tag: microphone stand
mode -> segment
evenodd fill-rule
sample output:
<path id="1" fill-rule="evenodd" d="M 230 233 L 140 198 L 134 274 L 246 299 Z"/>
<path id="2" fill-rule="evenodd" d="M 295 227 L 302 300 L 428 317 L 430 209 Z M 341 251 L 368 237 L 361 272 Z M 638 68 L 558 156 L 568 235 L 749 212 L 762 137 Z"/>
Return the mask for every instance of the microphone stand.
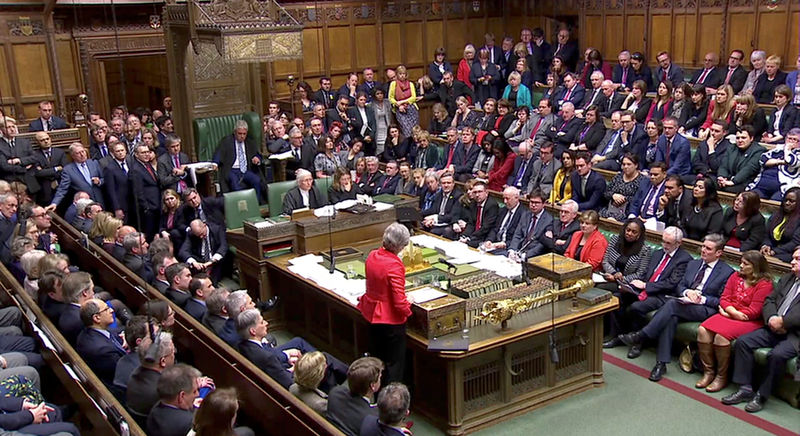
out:
<path id="1" fill-rule="evenodd" d="M 556 295 L 551 301 L 551 330 L 548 335 L 548 343 L 549 349 L 550 359 L 552 363 L 559 363 L 559 356 L 558 352 L 556 339 L 555 314 L 555 304 L 558 298 Z M 551 253 L 551 270 L 555 273 L 555 253 Z M 558 290 L 558 285 L 554 283 L 555 290 Z"/>
<path id="2" fill-rule="evenodd" d="M 335 219 L 336 210 L 334 206 L 331 204 L 332 213 L 328 214 L 328 222 L 329 244 L 329 250 L 330 262 L 329 273 L 333 274 L 335 270 L 335 258 L 333 245 L 332 238 L 332 219 Z"/>

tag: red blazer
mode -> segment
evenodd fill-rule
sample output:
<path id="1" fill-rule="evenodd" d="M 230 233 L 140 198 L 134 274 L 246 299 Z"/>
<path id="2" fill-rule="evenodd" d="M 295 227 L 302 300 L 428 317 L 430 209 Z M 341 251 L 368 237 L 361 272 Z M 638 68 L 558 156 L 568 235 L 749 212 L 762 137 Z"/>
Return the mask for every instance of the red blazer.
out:
<path id="1" fill-rule="evenodd" d="M 708 105 L 706 120 L 701 127 L 701 129 L 707 129 L 712 125 L 714 120 L 713 115 L 714 110 L 716 102 L 712 97 Z M 729 124 L 732 120 L 733 115 L 735 111 L 735 106 L 729 113 L 726 120 Z"/>
<path id="2" fill-rule="evenodd" d="M 471 66 L 467 60 L 462 58 L 459 62 L 455 78 L 463 82 L 471 89 L 475 86 L 471 83 L 470 78 Z"/>
<path id="3" fill-rule="evenodd" d="M 579 261 L 590 264 L 594 273 L 599 271 L 606 251 L 608 246 L 608 243 L 604 235 L 597 229 L 587 240 L 581 252 Z M 573 258 L 583 235 L 583 231 L 577 231 L 572 235 L 567 249 L 564 255 L 566 257 Z"/>
<path id="4" fill-rule="evenodd" d="M 371 252 L 368 256 L 365 263 L 366 281 L 366 292 L 359 300 L 358 307 L 365 319 L 372 324 L 382 324 L 397 325 L 404 324 L 411 313 L 410 304 L 405 295 L 405 268 L 400 258 L 382 247 Z"/>
<path id="5" fill-rule="evenodd" d="M 488 175 L 488 181 L 487 186 L 489 190 L 502 191 L 505 184 L 509 176 L 513 170 L 515 160 L 517 156 L 514 152 L 509 152 L 504 161 L 501 163 L 496 160 Z"/>

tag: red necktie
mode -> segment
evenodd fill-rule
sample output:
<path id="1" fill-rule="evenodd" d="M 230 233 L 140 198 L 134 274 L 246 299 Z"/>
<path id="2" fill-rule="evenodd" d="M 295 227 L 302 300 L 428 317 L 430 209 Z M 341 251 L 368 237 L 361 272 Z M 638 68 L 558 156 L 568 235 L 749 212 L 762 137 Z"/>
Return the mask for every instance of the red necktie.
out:
<path id="1" fill-rule="evenodd" d="M 540 117 L 540 118 L 537 122 L 530 136 L 531 139 L 534 139 L 537 132 L 543 120 L 543 117 Z"/>
<path id="2" fill-rule="evenodd" d="M 663 70 L 662 77 L 662 81 L 666 81 L 667 79 L 667 70 Z"/>
<path id="3" fill-rule="evenodd" d="M 566 102 L 567 100 L 568 102 L 571 95 L 572 89 L 568 89 L 566 94 L 565 95 L 563 100 Z"/>
<path id="4" fill-rule="evenodd" d="M 151 165 L 149 163 L 145 163 L 144 166 L 155 182 L 157 180 L 156 176 Z"/>
<path id="5" fill-rule="evenodd" d="M 627 72 L 628 68 L 624 68 L 623 71 L 621 82 L 624 86 L 626 84 L 627 80 Z"/>
<path id="6" fill-rule="evenodd" d="M 658 278 L 665 268 L 670 259 L 670 255 L 669 254 L 665 254 L 662 260 L 655 271 L 654 272 L 649 281 L 649 282 L 653 282 Z"/>
<path id="7" fill-rule="evenodd" d="M 698 79 L 698 82 L 696 83 L 703 84 L 704 84 L 705 79 L 709 73 L 710 71 L 709 69 L 705 69 L 704 71 Z"/>
<path id="8" fill-rule="evenodd" d="M 732 75 L 735 70 L 736 69 L 733 69 L 729 68 L 729 70 L 726 76 L 726 78 L 724 82 L 724 84 L 729 84 L 730 79 Z"/>
<path id="9" fill-rule="evenodd" d="M 482 221 L 482 217 L 483 207 L 482 205 L 478 206 L 477 213 L 475 228 L 475 232 L 476 231 L 480 230 Z"/>
<path id="10" fill-rule="evenodd" d="M 448 156 L 447 165 L 446 163 L 445 167 L 449 167 L 451 165 L 454 152 L 455 148 L 455 144 L 453 145 L 451 145 Z"/>

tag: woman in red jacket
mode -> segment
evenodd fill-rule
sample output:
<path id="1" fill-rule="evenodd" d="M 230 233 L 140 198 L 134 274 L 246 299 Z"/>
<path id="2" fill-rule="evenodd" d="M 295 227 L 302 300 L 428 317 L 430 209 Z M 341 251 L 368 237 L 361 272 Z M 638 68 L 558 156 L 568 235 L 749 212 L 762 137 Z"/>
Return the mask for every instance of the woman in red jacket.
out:
<path id="1" fill-rule="evenodd" d="M 393 223 L 386 228 L 383 237 L 383 245 L 369 254 L 366 260 L 365 270 L 366 278 L 366 292 L 359 300 L 358 307 L 364 317 L 370 324 L 369 352 L 373 356 L 382 360 L 385 365 L 384 384 L 403 381 L 406 341 L 406 320 L 411 314 L 410 306 L 413 301 L 405 292 L 405 268 L 398 254 L 408 243 L 410 236 L 408 229 L 399 223 Z"/>
<path id="2" fill-rule="evenodd" d="M 600 270 L 604 256 L 608 246 L 608 243 L 603 234 L 598 230 L 599 216 L 597 212 L 593 210 L 589 210 L 583 212 L 580 216 L 580 231 L 575 232 L 572 236 L 564 256 L 592 265 L 593 273 Z"/>
<path id="3" fill-rule="evenodd" d="M 517 156 L 503 139 L 497 137 L 492 144 L 492 149 L 495 159 L 492 167 L 488 174 L 488 181 L 487 186 L 489 190 L 502 191 L 506 182 L 514 167 L 514 163 Z"/>

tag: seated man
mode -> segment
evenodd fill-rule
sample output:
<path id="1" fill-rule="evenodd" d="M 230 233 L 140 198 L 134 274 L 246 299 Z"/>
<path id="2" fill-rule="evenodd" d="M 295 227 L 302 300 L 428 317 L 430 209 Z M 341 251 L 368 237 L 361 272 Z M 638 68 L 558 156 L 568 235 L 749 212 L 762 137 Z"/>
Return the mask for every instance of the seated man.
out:
<path id="1" fill-rule="evenodd" d="M 240 352 L 286 389 L 290 387 L 293 382 L 292 373 L 294 365 L 302 355 L 317 350 L 305 340 L 299 337 L 294 337 L 283 345 L 277 346 L 265 340 L 268 332 L 268 323 L 257 309 L 252 308 L 241 312 L 236 319 L 237 332 L 242 340 L 239 345 Z M 326 392 L 345 381 L 347 370 L 346 365 L 324 352 L 327 363 L 326 376 L 320 384 L 319 389 Z"/>
<path id="2" fill-rule="evenodd" d="M 391 160 L 386 165 L 386 171 L 384 175 L 378 179 L 374 188 L 373 193 L 374 195 L 385 194 L 390 194 L 394 195 L 397 191 L 399 185 L 402 189 L 401 179 L 403 178 L 399 174 L 399 167 L 397 161 Z"/>
<path id="3" fill-rule="evenodd" d="M 577 155 L 575 163 L 576 171 L 573 172 L 570 178 L 572 189 L 572 197 L 578 204 L 580 211 L 591 210 L 599 210 L 604 204 L 604 194 L 606 187 L 606 182 L 604 177 L 598 173 L 592 170 L 592 164 L 590 155 L 586 152 L 582 152 Z"/>
<path id="4" fill-rule="evenodd" d="M 90 195 L 86 192 L 82 191 L 77 191 L 73 196 L 73 200 L 71 204 L 67 208 L 63 215 L 65 222 L 71 223 L 75 221 L 77 217 L 77 202 L 83 199 L 91 199 Z M 49 212 L 48 210 L 45 211 Z"/>
<path id="5" fill-rule="evenodd" d="M 252 138 L 248 138 L 248 124 L 243 119 L 236 122 L 233 134 L 223 138 L 214 154 L 215 160 L 219 167 L 219 181 L 223 192 L 236 191 L 249 187 L 255 189 L 259 202 L 262 198 L 260 169 L 261 159 L 259 147 Z"/>
<path id="6" fill-rule="evenodd" d="M 293 210 L 304 208 L 316 209 L 324 205 L 320 194 L 315 186 L 313 186 L 313 178 L 312 173 L 302 168 L 297 170 L 296 174 L 297 186 L 289 190 L 284 197 L 282 210 L 284 215 L 291 215 Z"/>
<path id="7" fill-rule="evenodd" d="M 361 180 L 358 184 L 359 187 L 364 194 L 373 195 L 378 184 L 383 177 L 383 173 L 379 169 L 379 159 L 374 156 L 368 156 L 366 159 L 366 174 L 362 176 Z"/>
<path id="8" fill-rule="evenodd" d="M 632 200 L 628 201 L 628 217 L 633 218 L 638 217 L 644 220 L 651 218 L 656 217 L 659 210 L 660 199 L 665 190 L 666 166 L 663 162 L 655 162 L 649 166 L 648 179 L 642 178 L 637 191 Z"/>
<path id="9" fill-rule="evenodd" d="M 5 434 L 17 436 L 36 435 L 47 435 L 62 436 L 67 435 L 80 436 L 80 432 L 74 424 L 68 422 L 64 422 L 59 408 L 44 402 L 37 405 L 22 397 L 9 396 L 0 398 L 0 427 Z"/>
<path id="10" fill-rule="evenodd" d="M 191 296 L 188 290 L 192 277 L 189 267 L 186 263 L 176 263 L 168 267 L 165 272 L 166 278 L 170 285 L 166 292 L 167 297 L 178 306 L 183 307 Z"/>
<path id="11" fill-rule="evenodd" d="M 460 240 L 466 243 L 473 248 L 477 247 L 485 241 L 497 222 L 497 218 L 499 211 L 499 207 L 496 201 L 489 196 L 488 188 L 485 183 L 479 181 L 473 186 L 472 191 L 473 198 L 475 203 L 473 207 L 469 209 L 469 217 L 467 221 Z"/>
<path id="12" fill-rule="evenodd" d="M 39 298 L 40 306 L 45 314 L 52 322 L 56 323 L 60 317 L 67 305 L 63 293 L 63 286 L 64 275 L 61 271 L 51 270 L 41 275 L 38 281 L 39 291 Z"/>
<path id="13" fill-rule="evenodd" d="M 379 413 L 377 419 L 372 416 L 365 417 L 360 430 L 360 435 L 390 435 L 403 436 L 410 433 L 403 424 L 410 413 L 410 394 L 407 387 L 401 383 L 394 382 L 382 389 L 378 396 L 377 406 Z"/>
<path id="14" fill-rule="evenodd" d="M 532 175 L 540 176 L 535 170 L 534 147 L 533 139 L 528 141 L 524 141 L 519 144 L 517 156 L 514 161 L 514 167 L 512 171 L 509 175 L 506 181 L 506 185 L 515 187 L 526 192 L 530 192 L 525 188 L 528 188 Z M 541 173 L 542 166 L 540 164 L 539 169 Z M 552 142 L 550 150 L 552 153 Z"/>
<path id="15" fill-rule="evenodd" d="M 540 189 L 545 199 L 549 199 L 553 186 L 556 173 L 561 167 L 561 161 L 554 158 L 554 145 L 550 142 L 543 142 L 539 149 L 539 157 L 534 160 L 532 164 L 532 174 L 525 190 L 526 194 L 531 192 L 535 189 Z M 526 141 L 525 146 L 529 147 L 533 144 Z M 520 153 L 523 148 L 523 144 L 520 144 Z"/>
<path id="16" fill-rule="evenodd" d="M 59 330 L 64 337 L 71 344 L 76 344 L 78 336 L 84 326 L 80 314 L 80 310 L 83 304 L 94 297 L 94 285 L 91 275 L 85 272 L 76 272 L 67 275 L 63 282 L 62 289 L 65 301 L 69 304 L 64 309 L 58 321 L 58 326 Z"/>
<path id="17" fill-rule="evenodd" d="M 84 233 L 88 234 L 93 224 L 94 217 L 100 212 L 102 211 L 102 206 L 89 199 L 80 200 L 76 206 L 77 215 L 75 222 L 72 223 L 76 229 Z"/>
<path id="18" fill-rule="evenodd" d="M 230 294 L 229 289 L 220 287 L 212 290 L 206 298 L 206 304 L 207 312 L 202 321 L 203 325 L 208 328 L 219 336 L 222 337 L 225 324 L 228 319 L 227 311 L 225 304 Z M 236 339 L 238 340 L 238 335 Z"/>
<path id="19" fill-rule="evenodd" d="M 681 217 L 690 212 L 693 205 L 691 205 L 693 198 L 691 194 L 686 192 L 683 182 L 680 176 L 676 175 L 668 175 L 664 183 L 664 189 L 663 193 L 658 200 L 658 209 L 656 212 L 657 219 L 662 222 L 667 226 L 674 226 L 679 227 L 681 222 Z"/>
<path id="20" fill-rule="evenodd" d="M 153 272 L 149 257 L 147 253 L 149 245 L 145 239 L 145 235 L 137 232 L 133 232 L 126 235 L 123 240 L 123 246 L 125 250 L 125 254 L 122 261 L 125 266 L 132 272 L 143 279 L 148 283 L 152 283 L 155 276 Z"/>
<path id="21" fill-rule="evenodd" d="M 151 262 L 155 277 L 152 283 L 157 290 L 165 295 L 170 286 L 170 282 L 167 280 L 165 272 L 168 267 L 178 262 L 177 261 L 174 256 L 167 251 L 158 253 L 151 257 Z"/>
<path id="22" fill-rule="evenodd" d="M 189 284 L 189 291 L 191 295 L 184 306 L 184 310 L 197 320 L 201 322 L 207 312 L 207 309 L 205 300 L 214 288 L 211 279 L 205 273 L 197 273 L 192 278 Z"/>
<path id="23" fill-rule="evenodd" d="M 224 228 L 219 227 L 213 224 L 208 224 L 196 218 L 190 224 L 190 230 L 179 251 L 177 258 L 186 263 L 195 272 L 204 272 L 210 276 L 213 283 L 218 283 L 222 276 L 222 266 L 228 251 L 228 246 Z"/>
<path id="24" fill-rule="evenodd" d="M 112 307 L 102 300 L 92 298 L 82 304 L 80 311 L 81 319 L 85 327 L 77 337 L 76 351 L 81 355 L 92 370 L 106 385 L 110 386 L 113 382 L 117 361 L 127 353 L 123 347 L 122 339 L 107 329 L 114 321 L 113 311 Z"/>
<path id="25" fill-rule="evenodd" d="M 500 210 L 495 225 L 488 234 L 485 241 L 482 246 L 488 251 L 493 251 L 494 254 L 500 255 L 504 255 L 509 244 L 510 244 L 519 222 L 526 222 L 528 211 L 526 207 L 520 207 L 520 190 L 512 186 L 504 188 L 503 195 L 503 200 L 505 207 Z"/>
<path id="26" fill-rule="evenodd" d="M 721 399 L 723 404 L 730 405 L 746 402 L 745 410 L 752 413 L 760 411 L 775 387 L 784 377 L 787 361 L 798 355 L 798 344 L 800 340 L 800 249 L 793 252 L 792 272 L 783 276 L 771 294 L 765 299 L 762 311 L 766 326 L 738 338 L 734 347 L 734 372 L 732 380 L 739 385 L 738 391 Z M 767 357 L 767 369 L 766 376 L 756 391 L 753 386 L 754 364 L 754 351 L 766 347 L 773 347 Z"/>
<path id="27" fill-rule="evenodd" d="M 267 148 L 270 154 L 276 154 L 283 153 L 290 150 L 289 137 L 286 131 L 286 127 L 279 120 L 274 120 L 268 123 L 271 134 L 267 142 Z"/>
<path id="28" fill-rule="evenodd" d="M 123 356 L 117 361 L 113 382 L 114 387 L 124 390 L 127 389 L 129 379 L 133 373 L 141 365 L 141 360 L 136 350 L 145 337 L 149 335 L 150 325 L 148 321 L 148 317 L 143 315 L 138 315 L 131 318 L 126 325 L 124 331 L 125 344 L 128 344 L 129 352 Z M 158 328 L 154 325 L 154 330 Z"/>
<path id="29" fill-rule="evenodd" d="M 675 117 L 669 116 L 663 119 L 663 126 L 664 132 L 658 140 L 656 147 L 656 161 L 665 163 L 667 167 L 667 173 L 683 176 L 691 173 L 691 147 L 688 140 L 682 135 L 678 134 L 678 121 Z"/>
<path id="30" fill-rule="evenodd" d="M 545 238 L 541 241 L 545 245 L 546 253 L 551 251 L 557 254 L 563 255 L 568 247 L 571 238 L 574 233 L 580 229 L 580 224 L 577 218 L 578 214 L 578 204 L 573 200 L 567 200 L 561 206 L 559 213 L 559 221 L 553 223 L 552 235 L 548 235 L 545 231 Z"/>
<path id="31" fill-rule="evenodd" d="M 149 412 L 146 423 L 147 434 L 166 436 L 185 436 L 192 427 L 194 404 L 199 392 L 198 380 L 201 375 L 200 371 L 188 365 L 182 364 L 177 364 L 165 369 L 158 380 L 157 389 L 159 401 Z"/>
<path id="32" fill-rule="evenodd" d="M 684 321 L 703 321 L 718 311 L 720 295 L 734 269 L 721 260 L 725 245 L 725 240 L 720 234 L 709 234 L 704 238 L 700 258 L 688 262 L 686 270 L 677 288 L 679 298 L 669 300 L 657 311 L 655 317 L 641 330 L 619 336 L 624 343 L 641 347 L 643 342 L 649 339 L 658 339 L 657 361 L 649 377 L 651 381 L 659 381 L 667 371 L 666 366 L 671 360 L 672 343 L 678 323 Z M 711 343 L 698 343 L 699 354 L 704 367 L 704 382 L 702 387 L 706 387 L 713 380 L 713 348 Z"/>
<path id="33" fill-rule="evenodd" d="M 175 365 L 175 348 L 171 333 L 164 331 L 158 331 L 155 346 L 149 335 L 143 338 L 136 351 L 140 361 L 140 366 L 134 370 L 129 379 L 126 394 L 126 407 L 137 415 L 146 416 L 159 400 L 157 385 L 163 371 Z"/>
<path id="34" fill-rule="evenodd" d="M 530 194 L 528 203 L 530 212 L 527 217 L 527 220 L 520 223 L 517 227 L 509 246 L 509 256 L 513 258 L 518 255 L 521 258 L 529 259 L 532 257 L 546 253 L 546 245 L 545 240 L 552 238 L 553 224 L 553 217 L 544 209 L 544 200 L 541 191 L 535 190 Z"/>
<path id="35" fill-rule="evenodd" d="M 372 404 L 375 394 L 380 390 L 381 376 L 384 366 L 380 360 L 374 357 L 363 357 L 354 361 L 347 370 L 347 383 L 334 388 L 329 392 L 327 415 L 328 420 L 348 436 L 357 436 L 366 417 L 379 415 L 377 411 Z"/>
<path id="36" fill-rule="evenodd" d="M 422 225 L 424 229 L 441 236 L 445 234 L 451 224 L 457 220 L 453 214 L 453 210 L 454 206 L 461 196 L 461 192 L 455 187 L 455 183 L 453 175 L 449 173 L 445 173 L 440 178 L 439 183 L 442 187 L 435 195 L 430 209 L 424 209 L 420 212 L 423 218 Z"/>

